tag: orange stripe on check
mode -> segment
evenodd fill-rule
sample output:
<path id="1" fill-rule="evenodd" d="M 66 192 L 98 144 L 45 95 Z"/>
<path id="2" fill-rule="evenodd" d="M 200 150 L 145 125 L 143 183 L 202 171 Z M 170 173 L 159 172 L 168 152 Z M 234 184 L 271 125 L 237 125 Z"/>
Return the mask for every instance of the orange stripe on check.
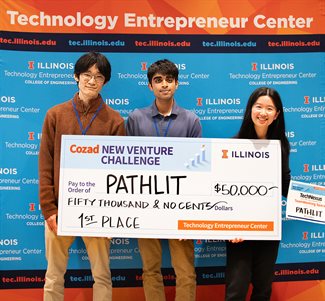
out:
<path id="1" fill-rule="evenodd" d="M 316 190 L 325 190 L 325 187 L 317 186 L 312 187 Z"/>
<path id="2" fill-rule="evenodd" d="M 203 230 L 226 231 L 274 231 L 274 222 L 260 221 L 219 221 L 187 220 L 178 220 L 178 230 Z"/>

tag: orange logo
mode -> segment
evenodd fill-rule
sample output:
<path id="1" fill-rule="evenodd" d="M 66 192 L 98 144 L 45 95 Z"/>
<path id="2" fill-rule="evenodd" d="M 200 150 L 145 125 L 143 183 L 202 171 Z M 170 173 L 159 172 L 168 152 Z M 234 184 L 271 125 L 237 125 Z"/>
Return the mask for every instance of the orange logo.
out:
<path id="1" fill-rule="evenodd" d="M 146 71 L 147 69 L 147 62 L 141 62 L 141 71 Z"/>
<path id="2" fill-rule="evenodd" d="M 79 153 L 90 154 L 94 154 L 99 153 L 99 144 L 98 144 L 94 146 L 79 146 L 75 144 L 74 144 L 70 146 L 70 152 L 73 153 Z"/>
<path id="3" fill-rule="evenodd" d="M 304 172 L 309 172 L 309 164 L 304 164 Z"/>
<path id="4" fill-rule="evenodd" d="M 35 136 L 34 138 L 35 134 L 34 132 L 28 132 L 28 140 L 35 140 Z"/>
<path id="5" fill-rule="evenodd" d="M 34 61 L 28 61 L 28 69 L 29 69 L 33 70 L 34 68 Z"/>
<path id="6" fill-rule="evenodd" d="M 35 211 L 35 203 L 29 203 L 29 211 Z"/>
<path id="7" fill-rule="evenodd" d="M 251 64 L 252 66 L 252 71 L 257 71 L 257 63 L 253 63 Z"/>
<path id="8" fill-rule="evenodd" d="M 222 150 L 222 158 L 224 159 L 228 159 L 228 150 Z"/>
<path id="9" fill-rule="evenodd" d="M 303 232 L 303 236 L 302 239 L 304 240 L 308 240 L 308 232 Z"/>

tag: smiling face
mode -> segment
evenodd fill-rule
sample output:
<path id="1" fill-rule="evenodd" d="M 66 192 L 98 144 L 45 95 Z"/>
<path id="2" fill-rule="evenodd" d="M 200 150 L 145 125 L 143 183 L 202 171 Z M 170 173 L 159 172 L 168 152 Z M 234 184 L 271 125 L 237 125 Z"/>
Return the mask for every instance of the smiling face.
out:
<path id="1" fill-rule="evenodd" d="M 158 73 L 153 76 L 151 83 L 148 84 L 150 90 L 154 93 L 156 100 L 157 103 L 161 102 L 168 103 L 173 102 L 175 91 L 177 89 L 178 85 L 178 81 L 174 78 L 168 75 L 163 75 Z"/>
<path id="2" fill-rule="evenodd" d="M 256 101 L 252 107 L 251 114 L 252 121 L 253 121 L 256 132 L 260 139 L 261 138 L 266 138 L 266 135 L 269 125 L 271 125 L 274 120 L 278 117 L 279 113 L 279 112 L 275 106 L 273 101 L 272 98 L 267 95 L 263 95 L 265 96 L 260 96 Z"/>
<path id="3" fill-rule="evenodd" d="M 91 100 L 97 98 L 104 84 L 105 78 L 100 72 L 96 64 L 95 64 L 87 70 L 87 71 L 80 74 L 79 78 L 75 75 L 75 79 L 78 83 L 79 91 L 79 98 L 85 102 L 87 103 Z"/>

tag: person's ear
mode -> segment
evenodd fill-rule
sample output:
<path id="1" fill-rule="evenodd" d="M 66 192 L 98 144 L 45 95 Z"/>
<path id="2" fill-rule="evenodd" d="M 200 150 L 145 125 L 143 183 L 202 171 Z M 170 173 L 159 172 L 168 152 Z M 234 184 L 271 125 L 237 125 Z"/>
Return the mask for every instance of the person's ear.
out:
<path id="1" fill-rule="evenodd" d="M 280 113 L 280 111 L 278 111 L 275 116 L 274 119 L 275 120 L 276 120 Z"/>
<path id="2" fill-rule="evenodd" d="M 148 88 L 152 91 L 153 91 L 153 87 L 152 87 L 151 83 L 148 83 Z"/>
<path id="3" fill-rule="evenodd" d="M 74 78 L 77 83 L 79 82 L 79 77 L 75 74 L 74 73 Z"/>

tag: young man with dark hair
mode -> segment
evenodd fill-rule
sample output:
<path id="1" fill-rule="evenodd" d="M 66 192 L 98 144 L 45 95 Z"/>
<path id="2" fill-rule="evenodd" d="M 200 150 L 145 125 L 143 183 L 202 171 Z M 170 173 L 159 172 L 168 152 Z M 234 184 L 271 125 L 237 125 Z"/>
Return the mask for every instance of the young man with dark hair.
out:
<path id="1" fill-rule="evenodd" d="M 70 236 L 57 236 L 57 222 L 61 141 L 61 135 L 117 135 L 121 136 L 125 134 L 123 118 L 115 111 L 106 104 L 99 93 L 111 77 L 111 65 L 105 56 L 96 52 L 89 52 L 80 57 L 75 64 L 74 73 L 74 78 L 77 82 L 79 91 L 69 100 L 50 108 L 46 114 L 43 126 L 39 157 L 39 180 L 40 204 L 45 221 L 45 235 L 46 257 L 48 264 L 45 277 L 44 294 L 44 301 L 64 301 L 64 277 L 67 267 L 69 255 L 68 250 L 76 237 Z M 109 255 L 110 243 L 109 239 L 102 237 L 83 237 L 89 258 L 94 281 L 93 290 L 93 301 L 112 301 L 112 285 L 109 264 Z"/>
<path id="2" fill-rule="evenodd" d="M 168 60 L 159 60 L 151 65 L 148 69 L 147 73 L 149 89 L 153 92 L 155 99 L 151 106 L 133 111 L 129 116 L 126 127 L 127 135 L 134 136 L 152 136 L 175 137 L 201 137 L 202 133 L 201 125 L 198 117 L 193 113 L 178 106 L 174 98 L 175 91 L 178 87 L 178 70 L 175 64 Z M 171 258 L 171 262 L 176 275 L 176 301 L 194 301 L 196 297 L 196 276 L 194 264 L 194 244 L 192 240 L 188 240 L 168 239 Z M 161 272 L 162 254 L 161 239 L 138 239 L 139 247 L 143 265 L 143 283 L 145 295 L 147 301 L 165 301 L 163 278 Z"/>

